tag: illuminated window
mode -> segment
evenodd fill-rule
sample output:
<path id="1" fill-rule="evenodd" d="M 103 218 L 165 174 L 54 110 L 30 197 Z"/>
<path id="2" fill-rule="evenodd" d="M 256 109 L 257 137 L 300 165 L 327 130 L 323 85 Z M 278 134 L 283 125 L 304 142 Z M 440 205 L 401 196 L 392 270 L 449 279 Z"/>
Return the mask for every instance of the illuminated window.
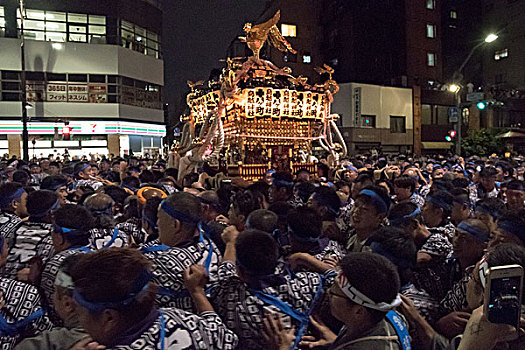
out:
<path id="1" fill-rule="evenodd" d="M 0 6 L 0 37 L 6 36 L 5 35 L 5 16 L 4 7 Z"/>
<path id="2" fill-rule="evenodd" d="M 123 20 L 121 22 L 121 44 L 122 46 L 156 58 L 160 58 L 160 35 L 127 21 Z"/>
<path id="3" fill-rule="evenodd" d="M 106 43 L 106 34 L 105 17 L 101 16 L 82 14 L 47 11 L 26 9 L 24 20 L 24 36 L 26 39 L 43 41 L 62 42 L 68 41 L 75 42 Z M 20 14 L 18 11 L 17 16 L 18 29 L 21 27 Z"/>
<path id="4" fill-rule="evenodd" d="M 311 57 L 310 53 L 305 52 L 303 55 L 303 63 L 309 63 L 307 64 L 311 63 Z"/>
<path id="5" fill-rule="evenodd" d="M 427 24 L 427 38 L 435 38 L 436 36 L 436 26 L 432 24 Z"/>
<path id="6" fill-rule="evenodd" d="M 426 3 L 426 7 L 427 9 L 431 9 L 431 10 L 435 9 L 436 5 L 436 1 L 434 0 L 427 0 Z"/>
<path id="7" fill-rule="evenodd" d="M 281 24 L 281 31 L 283 36 L 288 37 L 296 37 L 296 25 L 288 24 Z"/>
<path id="8" fill-rule="evenodd" d="M 451 10 L 449 14 L 449 17 L 452 19 L 457 19 L 457 12 L 455 10 Z"/>
<path id="9" fill-rule="evenodd" d="M 497 61 L 502 59 L 508 57 L 508 49 L 504 49 L 502 50 L 496 51 L 494 55 L 494 59 L 497 60 Z"/>
<path id="10" fill-rule="evenodd" d="M 427 65 L 431 67 L 434 67 L 436 64 L 436 58 L 434 53 L 427 53 Z"/>

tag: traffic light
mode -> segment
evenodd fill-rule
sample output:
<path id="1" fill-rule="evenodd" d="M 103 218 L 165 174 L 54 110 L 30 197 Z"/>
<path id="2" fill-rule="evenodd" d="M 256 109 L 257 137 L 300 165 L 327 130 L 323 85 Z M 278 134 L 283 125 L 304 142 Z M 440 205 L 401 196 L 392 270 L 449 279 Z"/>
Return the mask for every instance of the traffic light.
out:
<path id="1" fill-rule="evenodd" d="M 487 105 L 486 102 L 481 101 L 477 103 L 477 106 L 479 110 L 483 110 L 485 109 Z"/>
<path id="2" fill-rule="evenodd" d="M 71 127 L 69 126 L 69 122 L 65 122 L 65 124 L 63 128 L 62 129 L 62 139 L 65 140 L 70 140 Z"/>
<path id="3" fill-rule="evenodd" d="M 487 100 L 480 101 L 477 103 L 477 107 L 479 110 L 483 110 L 487 108 L 488 107 L 494 108 L 497 107 L 502 107 L 504 104 L 504 102 L 498 101 L 494 99 L 489 99 Z"/>
<path id="4" fill-rule="evenodd" d="M 448 133 L 448 134 L 445 138 L 446 141 L 451 142 L 455 137 L 457 133 L 455 130 L 450 130 Z"/>

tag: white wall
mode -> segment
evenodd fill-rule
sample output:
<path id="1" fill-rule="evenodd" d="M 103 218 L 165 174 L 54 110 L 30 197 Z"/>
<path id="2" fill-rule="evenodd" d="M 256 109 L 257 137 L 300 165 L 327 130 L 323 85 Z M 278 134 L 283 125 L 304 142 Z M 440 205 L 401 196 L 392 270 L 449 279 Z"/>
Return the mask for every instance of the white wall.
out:
<path id="1" fill-rule="evenodd" d="M 82 73 L 123 75 L 132 78 L 160 85 L 164 85 L 163 61 L 116 45 L 77 43 L 55 43 L 40 41 L 26 40 L 26 71 L 42 71 L 58 73 Z M 12 38 L 0 38 L 0 70 L 21 70 L 20 40 Z"/>
<path id="2" fill-rule="evenodd" d="M 413 129 L 412 89 L 389 87 L 368 84 L 350 83 L 340 84 L 340 90 L 334 97 L 334 101 L 332 105 L 332 113 L 336 113 L 342 115 L 342 123 L 343 127 L 355 127 L 355 101 L 353 97 L 354 88 L 361 87 L 361 115 L 376 115 L 376 128 L 390 128 L 390 116 L 406 116 L 406 129 Z"/>

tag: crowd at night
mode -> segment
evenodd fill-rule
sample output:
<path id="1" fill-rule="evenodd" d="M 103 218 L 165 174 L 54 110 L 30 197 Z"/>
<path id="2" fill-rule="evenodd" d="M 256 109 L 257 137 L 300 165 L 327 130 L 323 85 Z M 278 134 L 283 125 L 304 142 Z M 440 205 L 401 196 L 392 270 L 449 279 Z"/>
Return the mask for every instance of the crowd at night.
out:
<path id="1" fill-rule="evenodd" d="M 326 159 L 320 159 L 316 174 L 300 168 L 296 173 L 268 171 L 260 180 L 250 183 L 239 177 L 227 177 L 207 167 L 179 178 L 175 151 L 166 160 L 145 158 L 73 160 L 43 158 L 30 163 L 12 159 L 2 165 L 0 230 L 1 234 L 2 348 L 7 349 L 283 349 L 293 348 L 360 349 L 409 349 L 482 349 L 491 349 L 517 331 L 513 326 L 488 322 L 483 316 L 483 293 L 489 268 L 504 265 L 525 265 L 524 160 L 500 158 L 422 157 L 365 155 L 342 159 L 339 167 L 330 166 Z M 520 348 L 521 338 L 508 342 L 510 348 Z M 405 326 L 405 332 L 399 332 L 399 323 Z"/>

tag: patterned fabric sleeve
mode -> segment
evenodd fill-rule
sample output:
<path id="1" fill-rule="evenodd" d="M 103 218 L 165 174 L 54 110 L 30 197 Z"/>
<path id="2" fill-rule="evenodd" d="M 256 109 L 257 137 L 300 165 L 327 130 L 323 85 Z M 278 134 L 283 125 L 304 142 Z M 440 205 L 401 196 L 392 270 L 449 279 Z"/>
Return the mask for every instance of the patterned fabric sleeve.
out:
<path id="1" fill-rule="evenodd" d="M 234 332 L 228 329 L 224 324 L 219 316 L 214 312 L 204 312 L 199 315 L 205 328 L 211 344 L 215 344 L 215 349 L 235 349 L 238 339 Z"/>
<path id="2" fill-rule="evenodd" d="M 447 237 L 439 233 L 435 233 L 430 236 L 422 247 L 419 251 L 430 255 L 435 257 L 439 257 L 445 259 L 452 248 L 452 247 Z"/>
<path id="3" fill-rule="evenodd" d="M 465 309 L 468 305 L 466 297 L 466 290 L 469 279 L 470 276 L 467 275 L 459 281 L 453 285 L 452 289 L 448 291 L 448 292 L 444 298 L 441 302 L 441 308 L 444 313 L 449 313 L 455 311 L 460 311 Z"/>

